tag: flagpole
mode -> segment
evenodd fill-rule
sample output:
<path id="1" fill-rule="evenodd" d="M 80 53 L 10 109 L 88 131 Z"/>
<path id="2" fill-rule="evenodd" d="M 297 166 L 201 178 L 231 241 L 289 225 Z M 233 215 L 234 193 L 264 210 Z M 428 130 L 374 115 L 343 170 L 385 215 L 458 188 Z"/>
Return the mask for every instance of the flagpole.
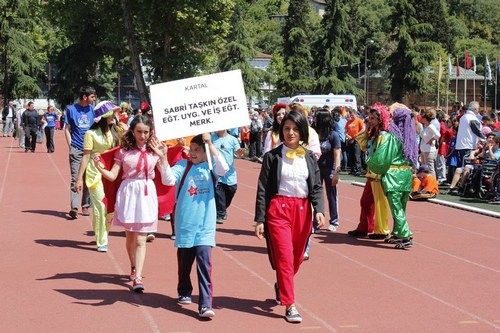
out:
<path id="1" fill-rule="evenodd" d="M 468 71 L 466 67 L 465 69 L 465 73 L 464 90 L 464 105 L 466 105 L 467 101 L 467 71 Z"/>
<path id="2" fill-rule="evenodd" d="M 475 87 L 476 73 L 476 58 L 474 55 L 473 60 L 473 70 L 474 74 L 473 79 L 473 100 L 476 101 L 476 91 Z"/>
<path id="3" fill-rule="evenodd" d="M 442 68 L 441 67 L 441 56 L 439 59 L 438 80 L 437 85 L 437 108 L 441 107 L 440 106 L 440 90 L 441 72 Z"/>
<path id="4" fill-rule="evenodd" d="M 496 72 L 495 87 L 494 102 L 494 106 L 495 112 L 497 109 L 497 94 L 498 76 L 498 58 L 496 58 L 495 69 L 496 67 Z"/>
<path id="5" fill-rule="evenodd" d="M 483 76 L 485 77 L 484 82 L 484 111 L 486 114 L 487 110 L 487 96 L 486 98 L 487 90 L 487 75 Z"/>
<path id="6" fill-rule="evenodd" d="M 449 110 L 449 89 L 450 91 L 449 86 L 450 81 L 449 78 L 449 74 L 447 77 L 446 95 L 446 114 L 448 114 Z"/>
<path id="7" fill-rule="evenodd" d="M 475 86 L 475 76 L 474 74 L 473 81 L 473 90 L 474 90 L 473 94 L 473 98 L 474 102 L 476 100 L 476 96 L 475 91 L 476 93 Z"/>

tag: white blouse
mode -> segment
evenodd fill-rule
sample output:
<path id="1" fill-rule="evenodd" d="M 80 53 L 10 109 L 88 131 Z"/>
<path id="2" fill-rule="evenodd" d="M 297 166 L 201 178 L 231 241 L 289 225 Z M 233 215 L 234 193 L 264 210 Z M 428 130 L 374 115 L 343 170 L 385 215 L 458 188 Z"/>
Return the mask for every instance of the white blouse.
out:
<path id="1" fill-rule="evenodd" d="M 308 190 L 307 179 L 309 175 L 305 156 L 296 156 L 295 159 L 289 159 L 286 155 L 286 151 L 293 150 L 283 145 L 282 150 L 283 161 L 281 173 L 281 177 L 279 186 L 278 195 L 290 197 L 306 198 L 308 195 Z"/>

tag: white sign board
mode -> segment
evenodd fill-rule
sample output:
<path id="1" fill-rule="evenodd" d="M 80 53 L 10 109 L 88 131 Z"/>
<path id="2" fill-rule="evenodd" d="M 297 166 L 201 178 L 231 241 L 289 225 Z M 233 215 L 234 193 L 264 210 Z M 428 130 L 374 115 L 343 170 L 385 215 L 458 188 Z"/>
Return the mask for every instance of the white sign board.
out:
<path id="1" fill-rule="evenodd" d="M 250 122 L 246 103 L 246 99 L 240 70 L 226 72 L 150 85 L 150 89 L 156 136 L 162 141 L 226 129 L 245 126 Z"/>

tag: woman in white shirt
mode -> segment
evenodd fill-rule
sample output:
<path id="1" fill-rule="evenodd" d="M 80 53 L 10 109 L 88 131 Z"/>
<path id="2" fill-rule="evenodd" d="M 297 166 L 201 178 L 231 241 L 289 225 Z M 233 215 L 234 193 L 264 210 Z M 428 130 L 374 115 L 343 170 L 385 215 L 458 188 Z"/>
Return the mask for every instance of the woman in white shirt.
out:
<path id="1" fill-rule="evenodd" d="M 435 111 L 431 109 L 427 109 L 422 116 L 421 122 L 422 122 L 424 128 L 420 135 L 420 161 L 421 165 L 428 165 L 430 173 L 436 178 L 435 167 L 435 163 L 437 156 L 437 149 L 436 144 L 440 137 L 440 133 L 438 129 L 430 123 L 435 119 Z"/>
<path id="2" fill-rule="evenodd" d="M 285 305 L 285 317 L 288 322 L 301 322 L 302 318 L 295 307 L 294 284 L 294 277 L 303 261 L 307 241 L 312 229 L 312 220 L 313 208 L 320 229 L 325 224 L 323 191 L 320 178 L 320 171 L 312 151 L 304 148 L 303 143 L 308 141 L 309 137 L 308 122 L 301 111 L 291 111 L 284 116 L 280 128 L 280 139 L 283 144 L 265 154 L 258 182 L 255 213 L 255 234 L 259 239 L 266 238 L 269 257 L 272 268 L 276 270 L 278 284 L 275 284 L 276 300 L 278 304 Z"/>

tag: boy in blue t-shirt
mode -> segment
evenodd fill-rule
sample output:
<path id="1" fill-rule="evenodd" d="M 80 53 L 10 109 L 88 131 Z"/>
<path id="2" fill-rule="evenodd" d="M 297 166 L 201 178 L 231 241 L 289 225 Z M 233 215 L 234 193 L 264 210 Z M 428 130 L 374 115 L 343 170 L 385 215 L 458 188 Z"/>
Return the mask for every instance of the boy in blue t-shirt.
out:
<path id="1" fill-rule="evenodd" d="M 83 139 L 86 132 L 94 122 L 94 109 L 93 104 L 96 100 L 95 91 L 92 87 L 81 87 L 79 94 L 79 102 L 67 107 L 65 114 L 65 136 L 69 151 L 70 170 L 71 174 L 70 201 L 71 208 L 69 215 L 71 219 L 76 219 L 78 215 L 79 198 L 79 194 L 75 187 L 78 172 L 83 155 Z M 82 215 L 86 216 L 90 215 L 88 208 L 90 205 L 90 199 L 87 187 L 84 184 L 81 203 L 82 211 Z"/>
<path id="2" fill-rule="evenodd" d="M 219 178 L 217 183 L 215 196 L 216 202 L 217 216 L 216 223 L 221 224 L 227 220 L 227 209 L 230 205 L 237 189 L 237 175 L 234 163 L 235 153 L 240 158 L 243 156 L 244 150 L 240 148 L 239 141 L 225 130 L 217 131 L 212 135 L 212 141 L 215 146 L 223 155 L 229 167 L 229 169 L 224 176 Z"/>
<path id="3" fill-rule="evenodd" d="M 218 151 L 212 142 L 210 134 L 206 133 L 194 137 L 191 141 L 189 155 L 191 161 L 183 160 L 176 163 L 173 167 L 165 166 L 163 171 L 164 185 L 176 185 L 177 191 L 177 200 L 175 212 L 175 222 L 176 234 L 175 247 L 177 247 L 178 268 L 178 304 L 190 304 L 193 289 L 190 277 L 192 266 L 195 259 L 197 264 L 199 293 L 199 316 L 205 318 L 212 318 L 215 314 L 212 307 L 211 258 L 211 250 L 215 245 L 216 217 L 215 192 L 215 177 L 225 175 L 229 168 L 225 159 Z M 210 170 L 205 149 L 206 142 L 214 161 L 214 170 Z"/>

